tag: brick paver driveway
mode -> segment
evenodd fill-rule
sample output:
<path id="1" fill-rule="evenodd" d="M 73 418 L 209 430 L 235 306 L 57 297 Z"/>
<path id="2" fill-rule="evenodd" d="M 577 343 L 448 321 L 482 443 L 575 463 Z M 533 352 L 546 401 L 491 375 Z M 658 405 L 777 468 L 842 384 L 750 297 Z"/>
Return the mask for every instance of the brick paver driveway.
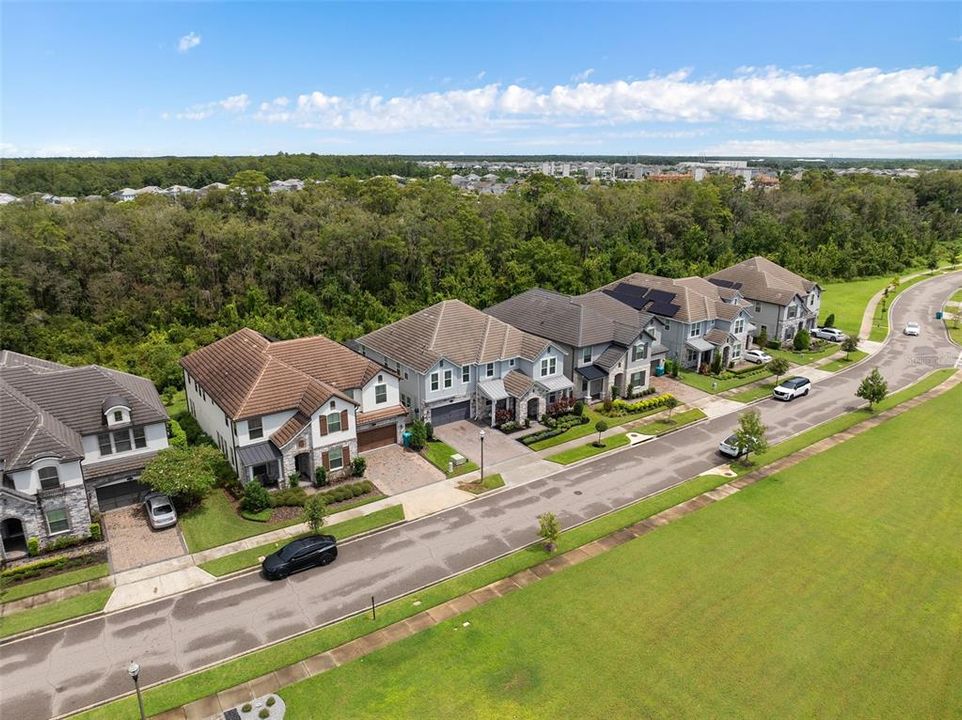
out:
<path id="1" fill-rule="evenodd" d="M 103 513 L 102 520 L 106 531 L 110 564 L 114 573 L 186 554 L 186 549 L 178 527 L 155 531 L 150 528 L 147 522 L 143 507 L 138 504 Z"/>
<path id="2" fill-rule="evenodd" d="M 534 453 L 525 446 L 496 429 L 470 421 L 462 420 L 434 428 L 434 435 L 474 462 L 480 464 L 480 430 L 485 429 L 484 451 L 486 468 L 511 459 L 529 457 Z"/>
<path id="3" fill-rule="evenodd" d="M 444 479 L 445 475 L 417 453 L 405 449 L 398 445 L 391 445 L 363 453 L 368 462 L 364 478 L 371 481 L 385 494 L 392 495 L 434 483 Z"/>

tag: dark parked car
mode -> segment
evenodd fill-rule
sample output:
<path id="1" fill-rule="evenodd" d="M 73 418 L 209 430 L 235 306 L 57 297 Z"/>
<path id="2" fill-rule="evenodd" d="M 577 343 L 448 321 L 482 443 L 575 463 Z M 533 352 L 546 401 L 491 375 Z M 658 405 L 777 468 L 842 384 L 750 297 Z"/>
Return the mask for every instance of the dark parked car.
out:
<path id="1" fill-rule="evenodd" d="M 313 567 L 326 565 L 334 561 L 337 556 L 336 537 L 329 535 L 318 535 L 294 540 L 276 552 L 266 557 L 261 565 L 265 578 L 272 580 L 281 579 L 293 573 Z"/>

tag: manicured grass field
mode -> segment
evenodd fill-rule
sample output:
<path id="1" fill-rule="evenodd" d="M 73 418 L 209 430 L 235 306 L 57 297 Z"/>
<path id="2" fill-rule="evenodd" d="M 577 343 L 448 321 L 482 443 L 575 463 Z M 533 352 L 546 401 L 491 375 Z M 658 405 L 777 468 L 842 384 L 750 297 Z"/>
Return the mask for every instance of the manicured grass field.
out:
<path id="1" fill-rule="evenodd" d="M 862 319 L 869 301 L 876 293 L 884 289 L 894 276 L 894 272 L 891 276 L 869 278 L 845 282 L 823 284 L 823 293 L 821 301 L 819 324 L 823 324 L 828 315 L 835 314 L 834 326 L 848 335 L 859 335 Z"/>
<path id="2" fill-rule="evenodd" d="M 744 391 L 727 396 L 727 398 L 738 402 L 748 403 L 758 399 L 771 396 L 773 390 L 775 386 L 774 382 L 762 384 Z"/>
<path id="3" fill-rule="evenodd" d="M 500 473 L 491 475 L 486 475 L 482 482 L 462 483 L 457 488 L 476 495 L 479 495 L 490 490 L 496 489 L 504 486 L 504 481 Z"/>
<path id="4" fill-rule="evenodd" d="M 831 361 L 819 368 L 827 372 L 835 372 L 849 367 L 860 360 L 868 356 L 867 352 L 857 350 L 852 352 L 847 356 L 842 356 L 841 358 Z"/>
<path id="5" fill-rule="evenodd" d="M 706 417 L 702 411 L 696 408 L 686 411 L 673 413 L 670 419 L 666 417 L 652 422 L 634 427 L 632 431 L 646 435 L 660 435 L 664 433 L 694 422 Z"/>
<path id="6" fill-rule="evenodd" d="M 102 610 L 113 591 L 112 587 L 79 595 L 73 598 L 4 616 L 0 620 L 0 637 L 6 637 L 40 627 L 89 614 Z"/>
<path id="7" fill-rule="evenodd" d="M 944 471 L 962 464 L 962 449 L 954 431 L 962 425 L 962 386 L 871 431 L 641 538 L 355 661 L 280 691 L 293 718 L 322 717 L 318 709 L 336 707 L 340 715 L 353 718 L 667 718 L 958 717 L 962 709 L 962 664 L 957 660 L 962 641 L 962 549 L 957 537 L 962 521 L 962 486 Z M 911 436 L 914 452 L 892 452 Z"/>
<path id="8" fill-rule="evenodd" d="M 447 475 L 448 465 L 450 460 L 450 456 L 459 452 L 440 440 L 434 440 L 426 443 L 421 455 Z M 455 467 L 449 477 L 456 477 L 473 471 L 478 469 L 478 465 L 468 459 L 464 464 Z"/>
<path id="9" fill-rule="evenodd" d="M 324 527 L 322 533 L 330 534 L 341 540 L 403 520 L 404 514 L 402 505 L 394 505 L 362 516 Z M 274 552 L 291 541 L 292 537 L 279 541 L 266 544 L 211 560 L 198 566 L 214 576 L 220 576 L 259 565 L 260 558 Z"/>
<path id="10" fill-rule="evenodd" d="M 708 393 L 716 394 L 762 380 L 770 376 L 771 372 L 764 366 L 759 366 L 758 372 L 748 373 L 742 376 L 738 376 L 722 379 L 709 375 L 703 375 L 695 372 L 685 371 L 679 371 L 678 379 L 686 384 Z M 776 351 L 766 351 L 774 355 Z"/>
<path id="11" fill-rule="evenodd" d="M 777 358 L 783 358 L 797 365 L 806 365 L 816 361 L 830 356 L 840 351 L 840 345 L 826 341 L 825 346 L 817 351 L 809 351 L 799 352 L 792 350 L 777 350 L 771 349 L 765 351 Z"/>
<path id="12" fill-rule="evenodd" d="M 615 420 L 611 418 L 604 417 L 594 410 L 585 406 L 583 413 L 589 418 L 589 422 L 584 424 L 575 426 L 570 428 L 560 435 L 548 438 L 534 443 L 528 446 L 532 451 L 538 451 L 550 448 L 573 440 L 582 438 L 596 432 L 594 428 L 597 421 L 603 420 L 613 427 Z"/>
<path id="13" fill-rule="evenodd" d="M 0 602 L 5 603 L 11 602 L 57 589 L 104 577 L 109 574 L 109 566 L 106 562 L 81 568 L 38 579 L 21 583 L 8 587 L 6 582 L 2 582 L 3 589 L 0 593 Z"/>
<path id="14" fill-rule="evenodd" d="M 204 500 L 200 506 L 180 516 L 180 526 L 189 550 L 193 553 L 302 522 L 299 518 L 279 523 L 269 523 L 246 520 L 238 515 L 222 490 L 218 488 L 212 491 Z"/>
<path id="15" fill-rule="evenodd" d="M 944 320 L 945 326 L 950 338 L 958 345 L 962 346 L 962 326 L 957 327 L 954 320 Z"/>

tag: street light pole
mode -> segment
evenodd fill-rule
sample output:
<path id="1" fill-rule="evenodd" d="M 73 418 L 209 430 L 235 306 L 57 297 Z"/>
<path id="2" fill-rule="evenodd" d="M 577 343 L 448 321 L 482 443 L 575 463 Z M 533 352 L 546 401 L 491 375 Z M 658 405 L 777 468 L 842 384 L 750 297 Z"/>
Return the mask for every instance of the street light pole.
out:
<path id="1" fill-rule="evenodd" d="M 480 480 L 483 484 L 484 474 L 484 448 L 485 430 L 481 429 L 479 434 L 480 438 L 480 456 L 481 460 L 480 467 Z"/>
<path id="2" fill-rule="evenodd" d="M 145 715 L 143 701 L 138 682 L 140 669 L 139 665 L 135 662 L 131 661 L 128 667 L 128 673 L 134 682 L 138 703 L 141 720 L 145 720 Z"/>

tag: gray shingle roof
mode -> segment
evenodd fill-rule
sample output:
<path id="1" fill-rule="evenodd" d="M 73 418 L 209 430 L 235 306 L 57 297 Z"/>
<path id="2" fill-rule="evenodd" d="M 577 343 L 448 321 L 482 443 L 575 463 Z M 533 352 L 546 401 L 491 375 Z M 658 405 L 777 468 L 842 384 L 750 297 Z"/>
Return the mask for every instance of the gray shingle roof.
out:
<path id="1" fill-rule="evenodd" d="M 800 276 L 761 256 L 756 256 L 709 275 L 707 279 L 712 282 L 719 281 L 723 284 L 730 284 L 736 287 L 743 297 L 784 306 L 790 303 L 796 295 L 806 297 L 817 284 Z"/>
<path id="2" fill-rule="evenodd" d="M 707 320 L 713 320 L 719 317 L 717 306 L 722 303 L 725 297 L 732 297 L 731 293 L 726 291 L 723 296 L 720 288 L 698 277 L 674 279 L 640 273 L 635 273 L 608 284 L 589 294 L 610 297 L 602 291 L 613 290 L 622 284 L 643 288 L 649 288 L 673 294 L 674 298 L 671 303 L 678 306 L 677 312 L 667 318 L 689 323 Z M 616 298 L 609 298 L 622 305 Z M 641 310 L 647 311 L 647 307 Z"/>
<path id="3" fill-rule="evenodd" d="M 533 362 L 550 345 L 545 339 L 523 331 L 457 300 L 446 300 L 431 306 L 357 339 L 357 343 L 422 373 L 426 372 L 440 360 L 445 359 L 457 365 L 480 364 L 519 357 Z"/>

